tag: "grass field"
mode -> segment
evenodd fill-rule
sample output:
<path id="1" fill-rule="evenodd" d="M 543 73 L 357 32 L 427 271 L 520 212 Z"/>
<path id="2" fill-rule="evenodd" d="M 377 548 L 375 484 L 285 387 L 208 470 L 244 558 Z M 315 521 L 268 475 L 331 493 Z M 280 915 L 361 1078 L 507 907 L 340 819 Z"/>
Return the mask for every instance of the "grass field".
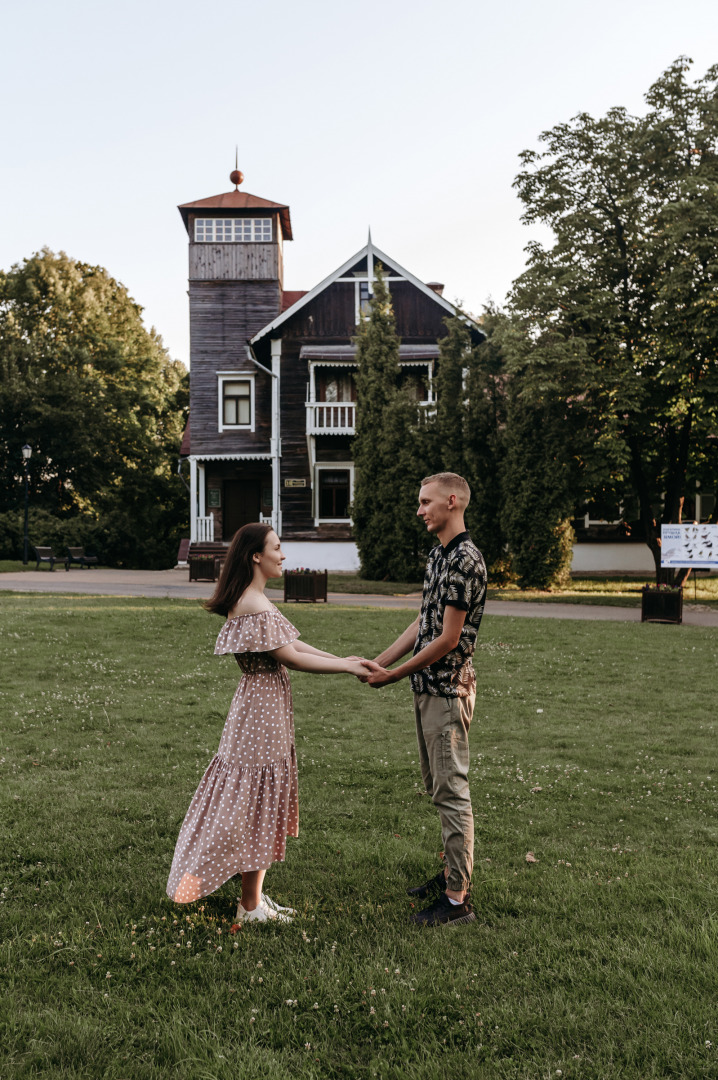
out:
<path id="1" fill-rule="evenodd" d="M 237 887 L 231 882 L 201 903 L 179 908 L 163 894 L 176 836 L 195 786 L 214 752 L 239 673 L 233 660 L 211 655 L 220 622 L 189 602 L 0 595 L 2 776 L 0 1076 L 140 1080 L 272 1080 L 340 1078 L 681 1078 L 718 1077 L 718 914 L 715 683 L 718 637 L 699 628 L 486 617 L 476 658 L 480 689 L 472 732 L 472 787 L 477 836 L 473 897 L 479 920 L 470 926 L 423 931 L 406 924 L 411 908 L 403 890 L 436 871 L 439 836 L 435 811 L 420 789 L 408 685 L 372 691 L 347 677 L 293 676 L 300 779 L 300 838 L 288 841 L 287 861 L 267 874 L 266 891 L 302 914 L 289 928 L 253 927 L 231 934 Z M 317 646 L 372 655 L 405 627 L 413 613 L 385 610 L 293 607 L 286 613 Z"/>

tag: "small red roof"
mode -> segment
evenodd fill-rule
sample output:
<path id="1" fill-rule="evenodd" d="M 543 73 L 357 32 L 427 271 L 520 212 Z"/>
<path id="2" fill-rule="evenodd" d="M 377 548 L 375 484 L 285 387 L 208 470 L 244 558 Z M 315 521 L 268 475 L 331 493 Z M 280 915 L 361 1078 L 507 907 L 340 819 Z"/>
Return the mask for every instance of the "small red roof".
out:
<path id="1" fill-rule="evenodd" d="M 186 227 L 189 231 L 189 213 L 198 210 L 223 210 L 227 211 L 248 210 L 273 210 L 279 212 L 284 239 L 293 240 L 289 209 L 288 205 L 278 203 L 261 198 L 240 190 L 233 190 L 210 197 L 182 204 L 178 206 Z"/>
<path id="2" fill-rule="evenodd" d="M 301 298 L 306 295 L 307 290 L 289 291 L 283 290 L 282 295 L 281 309 L 280 313 L 282 313 L 295 304 Z"/>

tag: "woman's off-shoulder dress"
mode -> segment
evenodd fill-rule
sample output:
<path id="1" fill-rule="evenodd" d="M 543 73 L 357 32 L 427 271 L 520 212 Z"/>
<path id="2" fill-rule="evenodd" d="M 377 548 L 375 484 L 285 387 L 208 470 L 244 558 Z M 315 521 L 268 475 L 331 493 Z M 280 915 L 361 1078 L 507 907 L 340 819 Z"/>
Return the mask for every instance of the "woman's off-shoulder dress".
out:
<path id="1" fill-rule="evenodd" d="M 267 653 L 299 638 L 298 630 L 275 608 L 227 620 L 218 637 L 214 654 L 234 653 L 243 674 L 233 699 L 218 749 L 198 787 L 181 828 L 167 886 L 167 893 L 177 903 L 189 903 L 209 894 L 240 872 L 264 869 L 285 857 L 286 836 L 298 836 L 298 790 L 291 689 L 287 669 Z"/>

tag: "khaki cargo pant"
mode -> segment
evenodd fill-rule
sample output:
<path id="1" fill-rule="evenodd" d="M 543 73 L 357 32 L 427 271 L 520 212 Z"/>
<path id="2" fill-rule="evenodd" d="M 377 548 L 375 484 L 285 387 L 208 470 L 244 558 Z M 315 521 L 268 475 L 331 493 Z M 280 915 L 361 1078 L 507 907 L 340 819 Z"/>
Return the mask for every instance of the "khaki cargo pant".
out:
<path id="1" fill-rule="evenodd" d="M 427 694 L 414 694 L 414 703 L 421 771 L 427 793 L 431 796 L 440 818 L 445 862 L 449 869 L 447 888 L 460 893 L 469 889 L 473 870 L 474 824 L 468 781 L 469 759 L 468 735 L 474 706 L 475 694 L 461 698 L 440 697 Z"/>

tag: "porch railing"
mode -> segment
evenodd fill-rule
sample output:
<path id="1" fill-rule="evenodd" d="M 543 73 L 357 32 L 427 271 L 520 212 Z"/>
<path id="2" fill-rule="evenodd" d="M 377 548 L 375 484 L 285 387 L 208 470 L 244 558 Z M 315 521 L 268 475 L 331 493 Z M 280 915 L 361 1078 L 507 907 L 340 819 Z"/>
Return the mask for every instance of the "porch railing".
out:
<path id="1" fill-rule="evenodd" d="M 211 515 L 206 517 L 199 517 L 196 519 L 197 523 L 197 543 L 210 542 L 214 542 L 214 516 Z"/>
<path id="2" fill-rule="evenodd" d="M 354 434 L 355 426 L 356 403 L 350 402 L 324 403 L 306 402 L 306 414 L 307 434 Z"/>

